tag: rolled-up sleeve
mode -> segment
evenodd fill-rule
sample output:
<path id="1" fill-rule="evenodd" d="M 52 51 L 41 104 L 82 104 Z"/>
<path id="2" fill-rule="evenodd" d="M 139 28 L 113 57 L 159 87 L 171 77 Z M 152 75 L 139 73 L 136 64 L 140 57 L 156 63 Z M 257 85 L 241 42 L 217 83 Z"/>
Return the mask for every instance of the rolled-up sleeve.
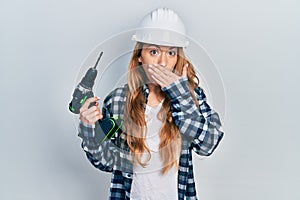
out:
<path id="1" fill-rule="evenodd" d="M 207 156 L 211 155 L 216 148 L 223 137 L 224 133 L 222 130 L 222 125 L 218 113 L 211 109 L 206 101 L 206 97 L 202 88 L 198 87 L 194 90 L 196 96 L 200 106 L 197 106 L 193 99 L 189 89 L 188 80 L 186 76 L 174 82 L 168 86 L 162 88 L 162 91 L 166 93 L 171 100 L 171 108 L 172 116 L 181 133 L 189 138 L 191 142 L 191 148 L 198 154 L 203 156 Z"/>

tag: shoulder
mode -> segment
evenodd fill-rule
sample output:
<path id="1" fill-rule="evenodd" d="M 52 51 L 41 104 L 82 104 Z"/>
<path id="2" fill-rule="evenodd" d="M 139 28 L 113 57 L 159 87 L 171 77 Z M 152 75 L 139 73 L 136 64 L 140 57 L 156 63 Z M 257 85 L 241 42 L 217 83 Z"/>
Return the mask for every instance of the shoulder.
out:
<path id="1" fill-rule="evenodd" d="M 105 98 L 104 100 L 104 104 L 107 105 L 113 103 L 115 101 L 125 101 L 126 97 L 126 93 L 127 87 L 128 84 L 126 84 L 121 87 L 116 88 L 109 93 Z"/>

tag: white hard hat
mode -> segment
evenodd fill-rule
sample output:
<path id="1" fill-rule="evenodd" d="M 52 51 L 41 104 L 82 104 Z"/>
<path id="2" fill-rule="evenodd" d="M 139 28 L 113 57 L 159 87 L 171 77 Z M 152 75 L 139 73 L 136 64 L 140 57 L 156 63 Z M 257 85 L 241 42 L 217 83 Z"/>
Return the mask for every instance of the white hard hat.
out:
<path id="1" fill-rule="evenodd" d="M 166 46 L 187 47 L 189 43 L 186 37 L 186 30 L 183 22 L 177 14 L 173 10 L 166 8 L 159 8 L 154 10 L 149 14 L 144 17 L 140 23 L 140 26 L 132 37 L 134 41 L 152 44 L 162 45 Z"/>

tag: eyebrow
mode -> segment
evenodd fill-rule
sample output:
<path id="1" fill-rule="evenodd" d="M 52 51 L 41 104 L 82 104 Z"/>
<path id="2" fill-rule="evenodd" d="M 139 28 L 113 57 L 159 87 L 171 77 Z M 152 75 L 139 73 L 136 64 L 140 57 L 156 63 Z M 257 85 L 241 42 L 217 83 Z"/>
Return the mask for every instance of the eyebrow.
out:
<path id="1" fill-rule="evenodd" d="M 154 46 L 158 48 L 159 50 L 160 48 L 160 46 L 159 45 L 151 44 L 145 48 L 148 48 L 152 46 Z M 175 47 L 169 47 L 169 50 L 177 48 Z"/>

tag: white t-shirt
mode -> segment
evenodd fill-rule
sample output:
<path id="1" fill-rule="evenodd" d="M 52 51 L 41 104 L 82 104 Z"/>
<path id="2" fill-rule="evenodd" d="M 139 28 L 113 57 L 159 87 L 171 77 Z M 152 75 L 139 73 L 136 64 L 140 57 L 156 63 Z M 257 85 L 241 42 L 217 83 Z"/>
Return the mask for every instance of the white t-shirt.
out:
<path id="1" fill-rule="evenodd" d="M 162 123 L 161 121 L 157 119 L 157 114 L 160 109 L 162 105 L 162 101 L 159 105 L 154 107 L 146 106 L 145 114 L 145 118 L 147 123 L 147 132 L 145 141 L 147 146 L 150 148 L 151 158 L 146 167 L 144 168 L 138 164 L 134 165 L 133 172 L 133 180 L 131 188 L 131 195 L 130 199 L 135 200 L 155 200 L 159 199 L 168 200 L 174 200 L 178 199 L 177 179 L 178 175 L 178 170 L 174 167 L 167 171 L 167 173 L 163 175 L 161 174 L 161 170 L 163 167 L 160 157 L 159 152 L 159 146 L 160 140 L 159 133 Z M 146 160 L 148 156 L 147 152 L 142 155 L 142 161 Z"/>

